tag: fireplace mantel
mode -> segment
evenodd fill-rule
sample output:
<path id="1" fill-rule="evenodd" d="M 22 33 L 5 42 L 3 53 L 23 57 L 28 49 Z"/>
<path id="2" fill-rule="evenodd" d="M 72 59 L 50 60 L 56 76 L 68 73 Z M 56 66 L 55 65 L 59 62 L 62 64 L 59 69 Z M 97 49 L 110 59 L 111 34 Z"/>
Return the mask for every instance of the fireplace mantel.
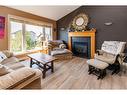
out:
<path id="1" fill-rule="evenodd" d="M 72 50 L 72 37 L 90 37 L 91 41 L 91 58 L 94 58 L 95 50 L 95 35 L 96 29 L 93 29 L 89 31 L 79 32 L 69 32 L 68 35 L 69 41 L 68 39 L 68 44 L 69 50 Z"/>

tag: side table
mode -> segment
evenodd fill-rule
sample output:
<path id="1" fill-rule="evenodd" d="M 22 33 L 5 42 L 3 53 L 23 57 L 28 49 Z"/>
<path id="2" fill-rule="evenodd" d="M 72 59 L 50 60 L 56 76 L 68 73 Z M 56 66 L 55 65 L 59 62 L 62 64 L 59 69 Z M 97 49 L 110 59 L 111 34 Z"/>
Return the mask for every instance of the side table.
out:
<path id="1" fill-rule="evenodd" d="M 41 51 L 42 53 L 47 54 L 48 54 L 48 47 L 46 46 L 44 46 Z"/>

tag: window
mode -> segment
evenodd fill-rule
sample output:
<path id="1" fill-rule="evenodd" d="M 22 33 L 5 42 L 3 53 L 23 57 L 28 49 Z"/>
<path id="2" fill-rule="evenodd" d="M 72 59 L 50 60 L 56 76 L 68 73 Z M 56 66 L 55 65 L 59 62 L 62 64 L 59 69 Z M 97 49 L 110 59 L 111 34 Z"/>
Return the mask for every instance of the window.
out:
<path id="1" fill-rule="evenodd" d="M 14 52 L 15 53 L 23 52 L 31 50 L 38 50 L 42 48 L 42 42 L 41 40 L 43 36 L 45 39 L 46 40 L 52 40 L 52 34 L 51 32 L 52 28 L 50 27 L 45 26 L 41 25 L 34 24 L 32 23 L 28 23 L 24 21 L 12 20 L 10 20 L 10 50 Z"/>
<path id="2" fill-rule="evenodd" d="M 45 34 L 45 38 L 49 39 L 47 40 L 52 40 L 51 35 L 52 35 L 51 32 L 51 28 L 50 27 L 46 27 L 44 28 Z"/>
<path id="3" fill-rule="evenodd" d="M 26 44 L 26 50 L 39 49 L 40 49 L 41 45 L 42 45 L 41 41 L 41 37 L 44 36 L 43 31 L 43 27 L 32 25 L 26 24 L 26 28 L 25 35 L 26 41 L 25 46 Z"/>
<path id="4" fill-rule="evenodd" d="M 11 33 L 10 39 L 10 43 L 11 51 L 16 52 L 21 52 L 22 50 L 23 43 L 22 45 L 23 41 L 22 43 L 22 23 L 16 22 L 12 22 L 11 20 L 11 31 L 10 35 Z"/>

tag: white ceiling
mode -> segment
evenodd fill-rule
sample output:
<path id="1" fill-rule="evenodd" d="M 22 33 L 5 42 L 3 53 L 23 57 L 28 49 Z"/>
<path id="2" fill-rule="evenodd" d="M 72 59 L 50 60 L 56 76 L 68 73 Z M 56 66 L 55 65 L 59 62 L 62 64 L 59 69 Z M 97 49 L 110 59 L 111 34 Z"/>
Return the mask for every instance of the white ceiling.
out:
<path id="1" fill-rule="evenodd" d="M 7 6 L 9 7 L 20 10 L 26 12 L 37 15 L 43 17 L 50 18 L 48 19 L 58 20 L 71 12 L 78 8 L 80 6 L 74 6 L 70 5 L 72 6 Z"/>

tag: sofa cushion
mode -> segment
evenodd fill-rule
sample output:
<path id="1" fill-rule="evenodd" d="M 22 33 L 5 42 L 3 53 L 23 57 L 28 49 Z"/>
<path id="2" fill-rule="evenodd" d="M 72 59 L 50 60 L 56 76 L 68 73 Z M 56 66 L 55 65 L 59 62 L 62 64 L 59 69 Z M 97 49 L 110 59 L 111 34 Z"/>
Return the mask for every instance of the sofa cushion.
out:
<path id="1" fill-rule="evenodd" d="M 53 47 L 57 47 L 55 46 L 59 47 L 60 44 L 63 44 L 63 41 L 61 40 L 52 40 L 54 41 L 49 40 L 48 43 L 49 45 L 50 43 Z"/>
<path id="2" fill-rule="evenodd" d="M 22 89 L 20 88 L 25 89 L 41 89 L 41 83 L 42 75 L 42 71 L 38 69 L 34 69 L 35 73 L 35 75 L 25 81 L 14 87 L 14 89 Z"/>
<path id="3" fill-rule="evenodd" d="M 21 83 L 35 75 L 35 70 L 31 68 L 27 67 L 26 67 L 19 69 L 12 72 L 8 74 L 4 75 L 0 77 L 0 89 L 9 89 L 13 88 Z"/>
<path id="4" fill-rule="evenodd" d="M 19 62 L 19 60 L 15 57 L 12 57 L 8 58 L 1 62 L 1 64 L 9 64 Z"/>
<path id="5" fill-rule="evenodd" d="M 63 49 L 58 47 L 54 47 L 53 50 L 53 51 L 58 50 L 63 50 Z"/>
<path id="6" fill-rule="evenodd" d="M 6 66 L 5 66 L 1 64 L 0 65 L 0 76 L 4 75 L 12 71 L 14 70 L 12 70 Z"/>
<path id="7" fill-rule="evenodd" d="M 89 59 L 91 60 L 87 60 L 87 63 L 90 65 L 99 69 L 104 69 L 108 67 L 109 65 L 106 63 L 102 61 L 100 61 L 96 59 Z"/>
<path id="8" fill-rule="evenodd" d="M 51 51 L 51 54 L 52 56 L 57 55 L 66 54 L 73 53 L 69 50 L 67 49 L 63 49 L 61 50 L 57 50 Z"/>
<path id="9" fill-rule="evenodd" d="M 65 44 L 61 44 L 60 43 L 59 48 L 64 49 L 66 49 L 66 45 Z"/>
<path id="10" fill-rule="evenodd" d="M 95 59 L 97 59 L 104 62 L 111 64 L 113 64 L 115 62 L 116 58 L 116 56 L 108 55 L 110 56 L 106 55 L 106 53 L 103 55 L 99 55 L 95 54 Z"/>
<path id="11" fill-rule="evenodd" d="M 22 64 L 18 62 L 19 63 L 7 64 L 6 64 L 9 68 L 15 70 L 25 67 L 26 66 Z"/>

